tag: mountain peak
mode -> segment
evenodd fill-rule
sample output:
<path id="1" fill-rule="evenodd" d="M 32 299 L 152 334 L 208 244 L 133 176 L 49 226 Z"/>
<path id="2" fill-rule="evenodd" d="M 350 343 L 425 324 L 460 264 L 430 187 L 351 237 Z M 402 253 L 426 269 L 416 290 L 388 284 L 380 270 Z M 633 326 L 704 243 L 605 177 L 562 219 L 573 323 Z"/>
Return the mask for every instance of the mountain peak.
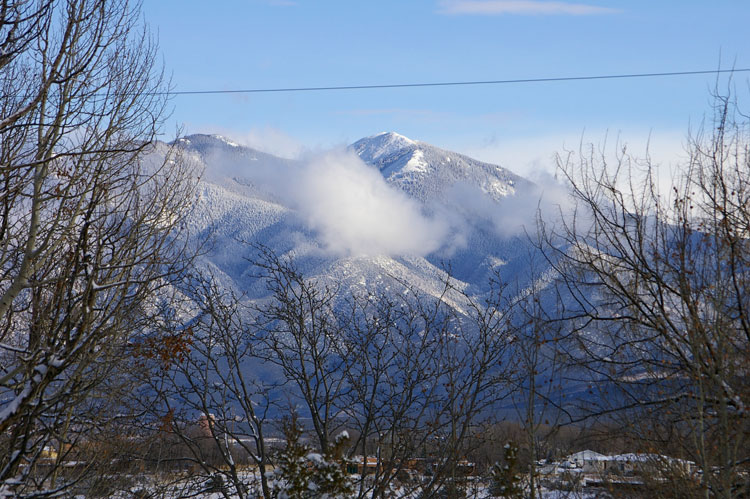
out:
<path id="1" fill-rule="evenodd" d="M 394 155 L 400 155 L 406 151 L 411 151 L 417 148 L 417 142 L 395 132 L 381 132 L 381 133 L 361 139 L 356 142 L 351 146 L 358 155 L 366 162 L 375 164 Z"/>
<path id="2" fill-rule="evenodd" d="M 444 150 L 421 141 L 415 141 L 394 132 L 383 132 L 360 140 L 349 146 L 365 162 L 379 169 L 388 182 L 401 188 L 412 196 L 422 201 L 434 200 L 439 198 L 455 184 L 460 183 L 463 187 L 472 186 L 496 201 L 500 200 L 516 191 L 516 183 L 523 180 L 500 166 L 482 162 L 454 152 Z"/>
<path id="3" fill-rule="evenodd" d="M 392 132 L 381 132 L 375 135 L 367 138 L 370 139 L 380 138 L 391 143 L 398 143 L 412 145 L 416 144 L 416 142 L 409 138 L 396 132 L 390 131 Z"/>

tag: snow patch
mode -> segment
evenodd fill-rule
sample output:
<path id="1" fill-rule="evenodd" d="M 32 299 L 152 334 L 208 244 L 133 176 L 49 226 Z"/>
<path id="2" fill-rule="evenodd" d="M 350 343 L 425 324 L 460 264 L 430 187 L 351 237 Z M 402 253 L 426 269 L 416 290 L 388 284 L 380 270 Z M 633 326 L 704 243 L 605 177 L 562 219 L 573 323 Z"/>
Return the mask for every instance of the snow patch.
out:
<path id="1" fill-rule="evenodd" d="M 424 152 L 418 149 L 414 151 L 412 157 L 408 161 L 402 170 L 402 172 L 406 172 L 423 173 L 427 172 L 429 167 L 428 163 L 424 159 Z"/>
<path id="2" fill-rule="evenodd" d="M 507 182 L 498 181 L 492 180 L 494 181 L 490 181 L 485 192 L 491 195 L 504 197 L 509 195 L 512 191 L 509 187 L 510 182 L 506 181 Z"/>
<path id="3" fill-rule="evenodd" d="M 232 147 L 239 147 L 241 146 L 237 143 L 221 135 L 215 134 L 214 133 L 213 137 L 219 140 Z"/>

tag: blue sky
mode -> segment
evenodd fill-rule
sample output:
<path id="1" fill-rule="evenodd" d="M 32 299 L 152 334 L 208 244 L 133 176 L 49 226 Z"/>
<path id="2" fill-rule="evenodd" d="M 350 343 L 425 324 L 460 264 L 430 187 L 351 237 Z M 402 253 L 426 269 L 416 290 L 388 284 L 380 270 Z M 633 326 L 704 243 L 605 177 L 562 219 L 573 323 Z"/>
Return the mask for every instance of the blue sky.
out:
<path id="1" fill-rule="evenodd" d="M 376 2 L 309 0 L 224 0 L 213 2 L 186 0 L 144 0 L 144 16 L 157 35 L 165 66 L 176 90 L 208 90 L 486 80 L 700 70 L 750 66 L 750 1 L 655 1 L 409 0 Z M 179 124 L 185 133 L 216 132 L 270 152 L 288 156 L 349 143 L 381 131 L 396 131 L 408 137 L 498 163 L 522 174 L 538 168 L 550 170 L 554 153 L 584 141 L 613 143 L 617 137 L 641 152 L 650 136 L 652 153 L 658 161 L 671 162 L 679 157 L 689 125 L 695 128 L 710 109 L 710 92 L 716 76 L 681 77 L 477 86 L 236 95 L 178 96 L 172 99 L 173 113 L 165 128 L 166 139 Z M 750 72 L 734 76 L 737 95 L 748 94 Z"/>

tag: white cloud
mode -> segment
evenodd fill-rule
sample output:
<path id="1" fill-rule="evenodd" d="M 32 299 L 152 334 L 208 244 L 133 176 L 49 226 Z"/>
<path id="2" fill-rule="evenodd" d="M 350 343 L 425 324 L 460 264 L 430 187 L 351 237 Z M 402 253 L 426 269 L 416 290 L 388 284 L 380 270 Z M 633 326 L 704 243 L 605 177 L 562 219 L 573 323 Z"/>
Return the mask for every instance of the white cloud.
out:
<path id="1" fill-rule="evenodd" d="M 219 150 L 207 159 L 213 180 L 223 177 L 239 177 L 249 180 L 263 192 L 293 209 L 309 229 L 316 234 L 319 243 L 326 252 L 339 256 L 413 255 L 425 256 L 450 243 L 452 236 L 448 223 L 436 217 L 424 214 L 422 205 L 410 198 L 402 191 L 388 184 L 378 170 L 366 164 L 353 151 L 335 150 L 322 153 L 309 154 L 302 160 L 274 163 L 255 162 L 251 164 Z"/>
<path id="2" fill-rule="evenodd" d="M 407 254 L 424 256 L 440 248 L 448 235 L 449 227 L 439 220 L 426 216 L 417 202 L 409 198 L 402 192 L 388 185 L 378 171 L 362 162 L 354 153 L 346 151 L 335 151 L 318 157 L 309 162 L 299 173 L 292 194 L 292 200 L 297 203 L 300 213 L 319 234 L 323 245 L 333 253 L 351 255 Z"/>
<path id="3" fill-rule="evenodd" d="M 504 198 L 498 203 L 489 198 L 478 186 L 460 182 L 453 185 L 445 192 L 444 198 L 446 202 L 445 209 L 452 210 L 443 214 L 451 223 L 453 230 L 460 232 L 465 229 L 466 220 L 470 220 L 490 228 L 501 237 L 519 236 L 525 233 L 533 234 L 536 229 L 537 217 L 540 213 L 544 220 L 557 220 L 561 213 L 569 214 L 575 206 L 567 186 L 552 176 L 541 173 L 535 177 L 535 184 L 519 193 Z"/>
<path id="4" fill-rule="evenodd" d="M 475 144 L 453 145 L 453 149 L 460 150 L 469 156 L 505 167 L 535 183 L 537 187 L 523 195 L 509 196 L 500 202 L 499 208 L 481 195 L 477 188 L 458 184 L 447 193 L 447 197 L 454 206 L 463 206 L 465 213 L 454 215 L 457 220 L 466 216 L 485 221 L 501 236 L 510 236 L 535 231 L 536 216 L 539 210 L 546 223 L 559 224 L 561 215 L 570 219 L 576 206 L 564 176 L 557 168 L 555 155 L 559 154 L 563 161 L 570 152 L 571 166 L 576 167 L 581 160 L 581 154 L 587 157 L 593 149 L 596 163 L 615 165 L 623 148 L 634 158 L 632 172 L 637 185 L 642 179 L 645 161 L 649 161 L 659 194 L 669 203 L 675 174 L 688 163 L 684 132 L 673 130 L 650 133 L 648 129 L 629 128 L 615 133 L 605 129 L 589 130 L 585 134 L 572 132 L 530 137 L 500 138 L 496 135 L 491 135 Z M 580 229 L 588 223 L 588 216 L 584 210 L 576 214 Z"/>
<path id="5" fill-rule="evenodd" d="M 445 0 L 440 2 L 438 12 L 442 14 L 455 15 L 502 15 L 506 14 L 527 15 L 591 15 L 619 13 L 620 10 L 611 8 L 585 4 L 556 1 L 524 0 Z"/>
<path id="6" fill-rule="evenodd" d="M 654 165 L 658 167 L 660 180 L 667 181 L 671 180 L 671 172 L 678 164 L 686 162 L 684 131 L 672 130 L 653 132 L 646 128 L 630 127 L 614 131 L 603 128 L 576 132 L 572 131 L 525 137 L 502 137 L 495 133 L 474 144 L 459 144 L 453 147 L 460 150 L 469 156 L 491 163 L 498 164 L 516 173 L 533 181 L 537 181 L 536 175 L 550 176 L 556 173 L 556 154 L 565 155 L 569 150 L 578 155 L 580 147 L 592 143 L 597 149 L 605 146 L 609 158 L 624 145 L 634 157 L 645 158 L 647 154 Z"/>

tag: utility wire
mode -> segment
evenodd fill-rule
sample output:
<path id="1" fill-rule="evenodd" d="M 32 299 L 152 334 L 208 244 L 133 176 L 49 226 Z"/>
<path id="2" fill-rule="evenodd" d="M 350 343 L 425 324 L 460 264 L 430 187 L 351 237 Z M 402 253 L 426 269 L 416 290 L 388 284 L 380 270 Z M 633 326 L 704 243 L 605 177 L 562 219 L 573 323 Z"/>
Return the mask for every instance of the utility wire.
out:
<path id="1" fill-rule="evenodd" d="M 682 76 L 712 74 L 750 72 L 750 68 L 743 68 L 739 69 L 725 69 L 692 71 L 600 75 L 516 79 L 473 81 L 428 82 L 388 84 L 306 87 L 270 88 L 211 90 L 194 90 L 148 93 L 152 95 L 170 95 L 175 96 L 188 95 L 234 94 L 326 91 L 360 90 L 375 89 L 458 86 L 513 84 L 554 82 L 616 79 L 639 78 Z"/>

